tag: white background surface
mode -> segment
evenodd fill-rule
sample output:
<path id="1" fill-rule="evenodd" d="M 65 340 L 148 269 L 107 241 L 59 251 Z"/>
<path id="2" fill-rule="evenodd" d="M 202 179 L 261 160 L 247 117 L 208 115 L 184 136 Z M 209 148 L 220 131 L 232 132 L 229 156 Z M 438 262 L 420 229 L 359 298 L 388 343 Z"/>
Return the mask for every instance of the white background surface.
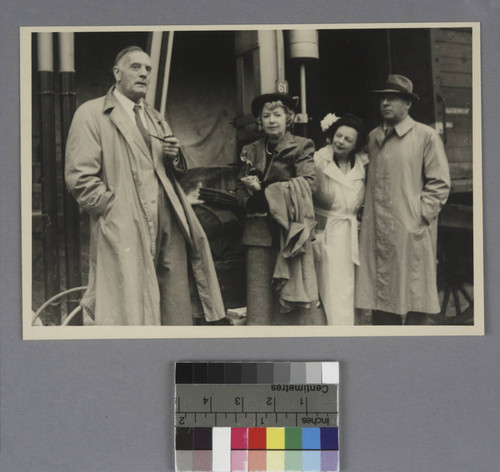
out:
<path id="1" fill-rule="evenodd" d="M 0 157 L 0 472 L 157 472 L 174 470 L 173 445 L 173 367 L 176 360 L 341 360 L 341 470 L 357 472 L 473 471 L 486 472 L 498 470 L 500 426 L 500 351 L 498 281 L 500 277 L 499 218 L 500 192 L 498 182 L 500 174 L 498 111 L 500 107 L 500 3 L 496 0 L 414 1 L 405 6 L 402 2 L 268 0 L 224 1 L 115 1 L 3 0 L 1 10 Z M 296 339 L 112 340 L 21 341 L 21 260 L 19 130 L 19 26 L 96 25 L 321 23 L 412 22 L 420 21 L 481 21 L 482 37 L 484 234 L 485 246 L 485 337 L 337 338 Z"/>

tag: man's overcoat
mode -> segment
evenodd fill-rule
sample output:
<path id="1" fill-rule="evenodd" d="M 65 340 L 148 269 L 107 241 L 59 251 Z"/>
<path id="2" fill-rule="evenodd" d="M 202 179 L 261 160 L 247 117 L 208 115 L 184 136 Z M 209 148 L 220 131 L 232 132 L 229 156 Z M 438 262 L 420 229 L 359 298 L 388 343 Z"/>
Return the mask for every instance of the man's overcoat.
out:
<path id="1" fill-rule="evenodd" d="M 369 139 L 369 162 L 365 200 L 360 238 L 360 264 L 356 279 L 356 306 L 365 309 L 374 309 L 399 314 L 405 314 L 410 311 L 429 313 L 439 312 L 436 278 L 436 255 L 437 217 L 449 194 L 450 180 L 448 164 L 441 138 L 436 131 L 408 117 L 400 123 L 386 139 L 382 126 L 372 130 Z"/>
<path id="2" fill-rule="evenodd" d="M 69 134 L 67 143 L 65 176 L 68 187 L 82 208 L 90 214 L 89 286 L 80 304 L 95 318 L 96 325 L 160 325 L 160 295 L 155 266 L 158 225 L 158 190 L 162 187 L 186 239 L 192 270 L 206 319 L 213 322 L 224 317 L 224 310 L 218 282 L 206 236 L 179 184 L 173 176 L 173 170 L 165 161 L 160 140 L 151 139 L 151 154 L 139 130 L 115 98 L 111 89 L 106 96 L 86 102 L 76 111 Z M 149 131 L 161 137 L 171 134 L 168 125 L 157 111 L 145 104 L 145 112 L 155 129 Z"/>

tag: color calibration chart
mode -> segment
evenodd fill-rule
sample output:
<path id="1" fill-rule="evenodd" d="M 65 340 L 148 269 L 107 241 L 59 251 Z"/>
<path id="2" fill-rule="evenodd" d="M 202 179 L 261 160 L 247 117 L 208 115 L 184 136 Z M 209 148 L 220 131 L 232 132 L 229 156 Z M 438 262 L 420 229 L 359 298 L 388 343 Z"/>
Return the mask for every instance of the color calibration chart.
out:
<path id="1" fill-rule="evenodd" d="M 181 362 L 176 364 L 175 427 L 176 472 L 229 472 L 294 471 L 335 472 L 339 470 L 338 412 L 339 362 Z"/>

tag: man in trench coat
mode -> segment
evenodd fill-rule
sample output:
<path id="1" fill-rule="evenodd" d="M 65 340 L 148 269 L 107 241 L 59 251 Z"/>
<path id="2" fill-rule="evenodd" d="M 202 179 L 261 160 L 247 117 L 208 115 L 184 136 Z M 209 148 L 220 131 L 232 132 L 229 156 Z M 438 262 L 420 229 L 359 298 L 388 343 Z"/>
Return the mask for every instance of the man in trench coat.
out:
<path id="1" fill-rule="evenodd" d="M 115 84 L 105 96 L 86 102 L 76 112 L 68 135 L 65 175 L 67 185 L 82 209 L 90 214 L 89 282 L 81 304 L 97 325 L 191 325 L 194 313 L 208 321 L 217 321 L 225 316 L 219 285 L 206 236 L 175 177 L 187 169 L 179 145 L 164 118 L 144 101 L 152 70 L 151 59 L 140 47 L 131 46 L 118 53 L 113 69 Z"/>
<path id="2" fill-rule="evenodd" d="M 369 138 L 369 163 L 365 201 L 360 237 L 360 264 L 356 279 L 356 307 L 372 310 L 372 324 L 426 324 L 429 314 L 440 312 L 436 279 L 437 216 L 448 197 L 450 189 L 450 180 L 448 164 L 441 138 L 435 130 L 412 119 L 409 115 L 410 108 L 419 98 L 413 91 L 413 83 L 402 75 L 389 75 L 384 88 L 375 92 L 380 95 L 380 107 L 383 123 L 371 132 Z"/>

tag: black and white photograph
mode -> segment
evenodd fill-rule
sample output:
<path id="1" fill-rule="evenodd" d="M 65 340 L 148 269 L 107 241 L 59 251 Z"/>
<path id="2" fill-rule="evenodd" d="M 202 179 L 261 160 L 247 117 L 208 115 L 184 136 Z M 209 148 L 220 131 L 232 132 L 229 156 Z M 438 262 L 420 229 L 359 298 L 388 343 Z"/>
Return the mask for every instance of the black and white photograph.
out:
<path id="1" fill-rule="evenodd" d="M 451 23 L 134 27 L 21 27 L 21 128 L 23 296 L 23 339 L 34 339 L 470 335 L 484 335 L 482 220 L 480 29 L 478 23 Z"/>

